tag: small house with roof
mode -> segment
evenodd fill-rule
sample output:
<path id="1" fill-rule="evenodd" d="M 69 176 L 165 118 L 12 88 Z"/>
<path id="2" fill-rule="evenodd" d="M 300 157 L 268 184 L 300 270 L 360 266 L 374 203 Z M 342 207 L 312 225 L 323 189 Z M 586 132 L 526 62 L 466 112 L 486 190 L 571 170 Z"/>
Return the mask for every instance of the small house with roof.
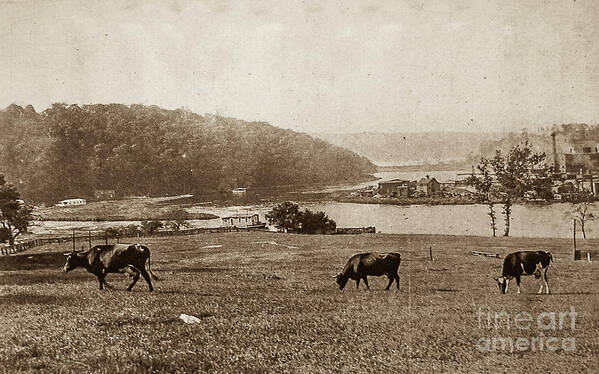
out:
<path id="1" fill-rule="evenodd" d="M 433 177 L 429 177 L 428 174 L 425 178 L 421 178 L 417 183 L 417 191 L 426 196 L 429 196 L 441 191 L 441 184 Z"/>
<path id="2" fill-rule="evenodd" d="M 260 222 L 258 213 L 241 213 L 239 214 L 234 214 L 222 217 L 221 218 L 224 227 L 230 227 L 245 228 L 260 227 L 265 227 L 265 222 Z"/>

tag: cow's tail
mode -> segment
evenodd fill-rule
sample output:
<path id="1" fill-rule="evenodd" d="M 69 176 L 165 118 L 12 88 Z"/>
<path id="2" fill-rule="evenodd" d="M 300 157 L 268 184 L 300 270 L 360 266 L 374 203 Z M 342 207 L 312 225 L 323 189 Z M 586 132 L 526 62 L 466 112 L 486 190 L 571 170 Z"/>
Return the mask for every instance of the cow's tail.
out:
<path id="1" fill-rule="evenodd" d="M 149 250 L 146 246 L 144 250 L 147 251 L 147 255 L 148 255 L 147 259 L 148 263 L 148 271 L 151 276 L 154 280 L 160 280 L 160 278 L 152 272 L 151 267 L 151 254 Z"/>
<path id="2" fill-rule="evenodd" d="M 552 254 L 549 252 L 547 252 L 549 256 L 551 264 L 552 263 L 554 262 Z"/>

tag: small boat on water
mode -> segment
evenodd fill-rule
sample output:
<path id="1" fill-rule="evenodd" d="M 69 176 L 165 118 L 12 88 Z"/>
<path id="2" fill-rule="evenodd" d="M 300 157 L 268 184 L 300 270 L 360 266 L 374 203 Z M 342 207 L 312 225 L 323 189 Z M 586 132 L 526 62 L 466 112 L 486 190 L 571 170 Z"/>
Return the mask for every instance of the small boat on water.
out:
<path id="1" fill-rule="evenodd" d="M 241 187 L 239 187 L 232 190 L 233 195 L 234 194 L 245 194 L 247 192 L 247 188 Z"/>

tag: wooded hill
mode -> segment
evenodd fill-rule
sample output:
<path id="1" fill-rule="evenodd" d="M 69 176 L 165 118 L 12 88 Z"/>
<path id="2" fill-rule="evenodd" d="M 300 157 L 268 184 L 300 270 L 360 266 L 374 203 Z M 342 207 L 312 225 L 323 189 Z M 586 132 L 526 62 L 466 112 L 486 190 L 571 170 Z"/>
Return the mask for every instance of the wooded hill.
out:
<path id="1" fill-rule="evenodd" d="M 267 187 L 283 185 L 307 186 L 362 180 L 375 171 L 375 166 L 368 160 L 352 152 L 304 134 L 278 128 L 263 122 L 250 122 L 213 115 L 200 115 L 184 109 L 166 110 L 155 106 L 110 104 L 82 105 L 53 104 L 50 108 L 38 114 L 31 105 L 24 108 L 13 104 L 0 112 L 0 172 L 15 185 L 26 200 L 50 202 L 73 197 L 92 197 L 95 190 L 114 190 L 121 195 L 156 195 L 186 193 L 203 193 L 227 190 L 236 187 Z"/>

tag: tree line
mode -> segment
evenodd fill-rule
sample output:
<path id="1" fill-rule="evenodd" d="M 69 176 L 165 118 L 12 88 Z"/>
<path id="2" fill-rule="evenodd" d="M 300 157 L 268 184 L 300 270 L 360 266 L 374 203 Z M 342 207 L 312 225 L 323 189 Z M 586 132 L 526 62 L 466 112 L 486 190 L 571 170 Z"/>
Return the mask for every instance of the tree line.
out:
<path id="1" fill-rule="evenodd" d="M 211 193 L 238 187 L 268 187 L 284 185 L 315 185 L 359 180 L 375 171 L 375 166 L 365 158 L 347 150 L 298 132 L 278 128 L 263 122 L 250 122 L 214 115 L 199 115 L 186 109 L 166 110 L 155 106 L 110 104 L 70 105 L 58 103 L 38 114 L 31 105 L 24 108 L 13 104 L 0 112 L 0 133 L 7 135 L 0 137 L 0 170 L 19 190 L 24 199 L 51 203 L 65 198 L 93 196 L 95 190 L 114 190 L 121 195 L 156 195 L 186 193 Z"/>

